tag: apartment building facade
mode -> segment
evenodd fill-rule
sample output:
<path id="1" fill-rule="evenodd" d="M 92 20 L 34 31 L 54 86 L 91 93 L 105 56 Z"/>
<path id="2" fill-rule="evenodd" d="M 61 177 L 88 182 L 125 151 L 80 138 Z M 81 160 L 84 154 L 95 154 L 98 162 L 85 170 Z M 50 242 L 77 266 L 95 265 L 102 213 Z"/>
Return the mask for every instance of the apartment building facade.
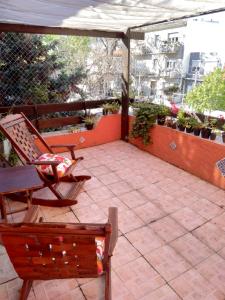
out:
<path id="1" fill-rule="evenodd" d="M 208 18 L 194 18 L 196 19 L 184 20 L 151 28 L 151 32 L 146 32 L 144 41 L 134 42 L 132 45 L 132 62 L 131 72 L 133 80 L 132 85 L 136 92 L 136 96 L 145 98 L 161 100 L 170 98 L 171 90 L 175 96 L 177 96 L 177 101 L 180 101 L 184 94 L 202 81 L 205 76 L 217 67 L 221 67 L 224 63 L 220 53 L 221 47 L 220 39 L 222 32 L 222 28 L 219 22 Z"/>

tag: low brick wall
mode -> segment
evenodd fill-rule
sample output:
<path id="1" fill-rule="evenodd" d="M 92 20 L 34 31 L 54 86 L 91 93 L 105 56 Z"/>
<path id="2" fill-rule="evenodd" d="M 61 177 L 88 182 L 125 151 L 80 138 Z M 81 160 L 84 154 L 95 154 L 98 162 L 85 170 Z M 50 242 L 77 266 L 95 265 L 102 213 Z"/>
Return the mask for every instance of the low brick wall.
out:
<path id="1" fill-rule="evenodd" d="M 49 145 L 58 144 L 76 144 L 78 149 L 90 147 L 107 143 L 115 141 L 120 140 L 121 136 L 121 114 L 111 114 L 113 115 L 102 116 L 97 123 L 94 129 L 90 130 L 86 130 L 81 132 L 71 133 L 66 132 L 64 133 L 55 133 L 53 132 L 48 135 L 43 135 L 44 138 Z M 58 148 L 57 151 L 58 153 L 63 152 L 68 150 L 63 148 Z M 43 151 L 45 151 L 40 145 L 39 141 L 36 141 L 37 146 Z"/>
<path id="2" fill-rule="evenodd" d="M 210 140 L 206 140 L 186 133 L 163 126 L 156 125 L 151 130 L 151 135 L 153 143 L 145 147 L 140 139 L 131 139 L 130 142 L 139 148 L 152 154 L 170 163 L 219 187 L 225 190 L 225 178 L 220 173 L 216 166 L 217 161 L 225 157 L 225 144 L 221 144 Z M 177 146 L 174 150 L 170 147 L 171 143 Z M 130 117 L 130 121 L 131 123 L 134 117 Z"/>

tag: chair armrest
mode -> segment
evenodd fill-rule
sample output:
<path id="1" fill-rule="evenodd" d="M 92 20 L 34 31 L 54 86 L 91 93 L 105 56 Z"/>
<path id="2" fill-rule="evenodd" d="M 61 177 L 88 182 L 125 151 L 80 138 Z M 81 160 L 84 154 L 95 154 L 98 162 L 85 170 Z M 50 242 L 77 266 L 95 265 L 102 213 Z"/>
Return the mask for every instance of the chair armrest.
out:
<path id="1" fill-rule="evenodd" d="M 76 144 L 57 144 L 53 145 L 50 145 L 51 150 L 53 148 L 60 148 L 64 147 L 68 149 L 69 150 L 71 154 L 71 158 L 74 160 L 76 160 L 74 152 L 74 150 L 76 146 Z"/>
<path id="2" fill-rule="evenodd" d="M 56 181 L 58 182 L 59 180 L 57 169 L 57 166 L 62 162 L 58 161 L 42 161 L 34 160 L 36 161 L 32 161 L 28 162 L 28 164 L 39 165 L 50 165 L 52 168 L 54 176 Z"/>
<path id="3" fill-rule="evenodd" d="M 110 223 L 112 227 L 112 231 L 110 240 L 109 251 L 109 255 L 112 256 L 113 254 L 114 249 L 116 245 L 118 237 L 118 208 L 116 207 L 111 207 L 110 206 L 108 215 L 109 215 L 108 219 L 109 225 Z"/>
<path id="4" fill-rule="evenodd" d="M 26 213 L 26 214 L 23 220 L 24 223 L 35 223 L 37 221 L 39 213 L 39 206 L 37 205 L 31 205 L 31 206 Z"/>

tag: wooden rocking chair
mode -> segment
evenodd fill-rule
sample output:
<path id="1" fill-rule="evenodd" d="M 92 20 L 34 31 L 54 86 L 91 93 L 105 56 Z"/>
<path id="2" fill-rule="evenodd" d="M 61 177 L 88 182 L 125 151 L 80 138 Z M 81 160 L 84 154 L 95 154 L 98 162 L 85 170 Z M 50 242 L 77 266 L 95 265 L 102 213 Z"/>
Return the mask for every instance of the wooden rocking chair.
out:
<path id="1" fill-rule="evenodd" d="M 44 223 L 28 224 L 24 223 L 14 224 L 0 224 L 0 235 L 12 263 L 20 278 L 24 280 L 21 293 L 20 300 L 27 299 L 33 280 L 43 280 L 73 278 L 93 278 L 105 275 L 105 300 L 111 300 L 111 258 L 117 240 L 118 230 L 118 223 L 117 208 L 109 208 L 109 216 L 108 223 L 104 224 L 75 224 L 53 223 Z M 101 241 L 102 252 L 99 258 L 99 241 Z"/>
<path id="2" fill-rule="evenodd" d="M 34 195 L 32 203 L 35 204 L 50 206 L 69 206 L 77 203 L 76 197 L 78 194 L 85 181 L 90 179 L 90 176 L 74 176 L 72 173 L 77 164 L 77 162 L 83 159 L 83 157 L 76 158 L 74 153 L 75 145 L 53 145 L 49 146 L 29 120 L 28 120 L 23 113 L 20 114 L 11 114 L 0 120 L 0 129 L 9 140 L 15 150 L 18 154 L 23 164 L 46 165 L 50 165 L 52 168 L 54 176 L 49 176 L 38 170 L 40 176 L 44 182 L 46 187 L 48 187 L 57 199 L 47 199 L 39 198 Z M 73 163 L 67 170 L 64 176 L 59 178 L 56 167 L 61 162 L 57 161 L 38 161 L 39 157 L 44 153 L 54 153 L 53 148 L 66 147 L 70 152 Z M 63 182 L 70 182 L 71 186 L 65 196 L 60 192 Z M 45 151 L 42 153 L 35 143 L 35 139 L 38 139 Z"/>

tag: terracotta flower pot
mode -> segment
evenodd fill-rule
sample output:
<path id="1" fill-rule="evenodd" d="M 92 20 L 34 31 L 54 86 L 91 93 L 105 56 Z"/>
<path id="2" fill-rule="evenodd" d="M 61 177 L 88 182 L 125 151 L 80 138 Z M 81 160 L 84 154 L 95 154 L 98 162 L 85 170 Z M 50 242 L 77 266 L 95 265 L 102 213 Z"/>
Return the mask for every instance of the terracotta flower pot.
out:
<path id="1" fill-rule="evenodd" d="M 192 133 L 193 132 L 193 128 L 192 127 L 188 128 L 186 126 L 186 132 L 188 133 Z"/>
<path id="2" fill-rule="evenodd" d="M 102 111 L 103 115 L 108 115 L 108 110 L 107 109 L 103 109 L 103 113 Z"/>
<path id="3" fill-rule="evenodd" d="M 158 125 L 164 125 L 165 123 L 166 117 L 161 115 L 158 115 L 157 120 Z"/>
<path id="4" fill-rule="evenodd" d="M 222 136 L 223 143 L 225 143 L 225 131 L 224 133 L 223 131 Z"/>
<path id="5" fill-rule="evenodd" d="M 179 132 L 180 131 L 185 131 L 185 127 L 182 125 L 178 125 Z"/>
<path id="6" fill-rule="evenodd" d="M 177 126 L 176 122 L 174 122 L 171 127 L 173 128 L 171 129 L 176 129 L 177 127 Z"/>
<path id="7" fill-rule="evenodd" d="M 201 129 L 199 128 L 194 128 L 193 132 L 195 136 L 199 136 L 201 131 Z"/>
<path id="8" fill-rule="evenodd" d="M 215 140 L 216 138 L 216 134 L 217 133 L 213 132 L 210 134 L 210 140 Z"/>
<path id="9" fill-rule="evenodd" d="M 210 128 L 202 128 L 201 133 L 201 137 L 206 139 L 210 139 L 209 138 L 211 134 L 212 129 Z"/>
<path id="10" fill-rule="evenodd" d="M 86 129 L 88 130 L 92 130 L 94 126 L 94 124 L 85 124 Z"/>

